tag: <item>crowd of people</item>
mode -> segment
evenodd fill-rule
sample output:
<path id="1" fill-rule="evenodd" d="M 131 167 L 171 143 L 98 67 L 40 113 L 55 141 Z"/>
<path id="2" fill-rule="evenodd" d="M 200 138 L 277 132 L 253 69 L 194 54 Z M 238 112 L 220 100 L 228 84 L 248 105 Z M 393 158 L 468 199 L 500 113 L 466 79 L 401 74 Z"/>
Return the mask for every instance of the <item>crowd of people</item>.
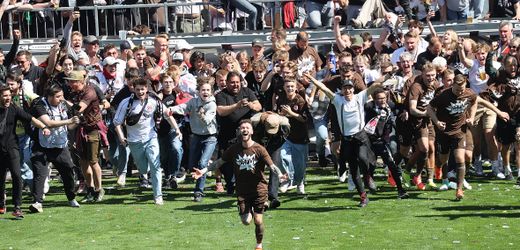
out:
<path id="1" fill-rule="evenodd" d="M 306 169 L 309 164 L 309 152 L 316 153 L 319 167 L 334 166 L 341 182 L 349 181 L 349 189 L 358 191 L 360 207 L 368 206 L 369 200 L 365 187 L 374 192 L 378 189 L 373 181 L 378 156 L 388 170 L 388 183 L 396 188 L 398 199 L 407 199 L 409 180 L 419 190 L 455 190 L 455 199 L 462 200 L 466 189 L 471 189 L 466 175 L 484 176 L 483 166 L 489 161 L 492 178 L 513 180 L 511 152 L 515 152 L 514 164 L 519 167 L 520 113 L 520 81 L 518 67 L 520 39 L 513 36 L 512 22 L 501 21 L 496 37 L 460 37 L 451 29 L 439 35 L 430 22 L 436 15 L 434 9 L 424 17 L 431 34 L 423 36 L 423 23 L 410 17 L 386 15 L 380 36 L 374 40 L 368 32 L 351 35 L 341 33 L 342 16 L 332 18 L 336 44 L 324 53 L 309 45 L 309 34 L 302 29 L 291 47 L 284 29 L 276 28 L 271 31 L 270 46 L 259 38 L 252 41 L 250 50 L 238 51 L 229 50 L 219 53 L 217 65 L 207 61 L 205 54 L 183 40 L 170 47 L 168 33 L 155 35 L 152 52 L 123 40 L 119 47 L 108 43 L 102 50 L 97 37 L 74 31 L 74 25 L 81 16 L 79 11 L 71 11 L 64 29 L 64 39 L 53 46 L 45 60 L 38 63 L 29 51 L 17 49 L 23 33 L 14 29 L 12 49 L 6 54 L 0 53 L 0 186 L 0 214 L 6 213 L 6 172 L 11 172 L 13 217 L 23 219 L 21 200 L 26 185 L 34 199 L 28 210 L 37 213 L 42 212 L 51 166 L 57 169 L 70 207 L 80 207 L 80 202 L 100 202 L 105 198 L 101 168 L 111 166 L 117 185 L 124 188 L 129 167 L 134 165 L 140 173 L 140 186 L 153 189 L 153 202 L 163 206 L 163 189 L 175 189 L 190 173 L 195 180 L 193 202 L 203 202 L 209 170 L 215 171 L 215 191 L 238 196 L 239 211 L 244 224 L 255 221 L 257 241 L 260 247 L 263 235 L 262 212 L 268 207 L 273 209 L 281 205 L 279 194 L 295 189 L 298 194 L 305 194 Z M 309 134 L 315 135 L 315 148 L 311 151 Z M 267 179 L 263 173 L 267 166 L 270 173 Z M 75 197 L 79 194 L 85 194 L 79 203 Z"/>
<path id="2" fill-rule="evenodd" d="M 9 23 L 23 31 L 25 37 L 32 38 L 40 37 L 51 38 L 61 36 L 69 15 L 69 11 L 63 11 L 59 8 L 80 7 L 81 16 L 79 21 L 74 24 L 74 29 L 80 31 L 84 35 L 120 35 L 119 31 L 128 31 L 127 35 L 169 33 L 194 33 L 230 30 L 236 31 L 249 30 L 261 30 L 279 25 L 284 28 L 303 28 L 314 29 L 322 27 L 331 27 L 335 16 L 343 16 L 342 25 L 348 24 L 355 28 L 382 27 L 385 23 L 385 16 L 390 15 L 396 17 L 400 15 L 416 20 L 425 21 L 430 11 L 437 13 L 432 20 L 443 22 L 464 21 L 468 18 L 476 20 L 481 19 L 507 17 L 520 20 L 520 3 L 516 0 L 390 0 L 301 0 L 277 2 L 259 2 L 243 0 L 224 0 L 220 1 L 200 0 L 167 1 L 163 0 L 103 0 L 81 1 L 48 0 L 30 1 L 2 0 L 0 12 L 7 11 L 12 13 L 10 21 L 7 16 L 3 16 L 2 23 L 3 37 L 8 37 Z M 166 2 L 180 4 L 166 8 L 158 5 Z M 112 6 L 113 8 L 93 10 L 94 6 Z M 155 4 L 149 7 L 143 7 L 143 4 Z M 137 8 L 134 4 L 142 4 Z"/>

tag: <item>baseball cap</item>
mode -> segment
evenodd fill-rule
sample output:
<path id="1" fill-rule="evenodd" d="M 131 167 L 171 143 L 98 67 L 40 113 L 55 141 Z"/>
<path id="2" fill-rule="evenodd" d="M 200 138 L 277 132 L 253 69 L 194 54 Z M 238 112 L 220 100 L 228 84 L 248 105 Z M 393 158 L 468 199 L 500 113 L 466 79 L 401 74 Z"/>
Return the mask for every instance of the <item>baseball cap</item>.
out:
<path id="1" fill-rule="evenodd" d="M 349 79 L 345 79 L 343 80 L 342 81 L 342 87 L 348 86 L 352 86 L 353 88 L 354 84 L 353 81 Z"/>
<path id="2" fill-rule="evenodd" d="M 258 38 L 255 38 L 252 42 L 252 47 L 257 46 L 264 47 L 264 44 L 262 40 Z"/>
<path id="3" fill-rule="evenodd" d="M 85 37 L 84 40 L 84 41 L 86 44 L 99 43 L 99 41 L 96 36 L 92 35 L 89 35 Z"/>
<path id="4" fill-rule="evenodd" d="M 360 35 L 356 35 L 351 38 L 354 40 L 351 46 L 351 47 L 355 47 L 355 46 L 359 47 L 363 47 L 363 39 Z"/>
<path id="5" fill-rule="evenodd" d="M 102 63 L 103 66 L 109 65 L 113 65 L 119 63 L 116 58 L 112 57 L 113 56 L 109 56 L 105 58 Z"/>
<path id="6" fill-rule="evenodd" d="M 120 50 L 123 51 L 128 49 L 132 49 L 133 46 L 132 45 L 129 41 L 125 40 L 121 42 L 120 46 Z"/>
<path id="7" fill-rule="evenodd" d="M 265 129 L 267 133 L 273 135 L 277 133 L 279 129 L 280 121 L 278 114 L 276 114 L 272 113 L 274 114 L 269 114 L 264 121 L 264 123 Z"/>
<path id="8" fill-rule="evenodd" d="M 72 71 L 69 75 L 69 76 L 62 78 L 68 80 L 73 80 L 80 81 L 84 80 L 84 76 L 83 72 L 79 71 Z"/>
<path id="9" fill-rule="evenodd" d="M 194 48 L 194 47 L 187 42 L 188 41 L 183 40 L 179 40 L 179 41 L 176 45 L 175 51 L 176 49 L 176 51 L 185 49 L 190 50 Z"/>
<path id="10" fill-rule="evenodd" d="M 184 61 L 184 57 L 182 53 L 174 53 L 172 57 L 172 60 L 175 61 Z"/>

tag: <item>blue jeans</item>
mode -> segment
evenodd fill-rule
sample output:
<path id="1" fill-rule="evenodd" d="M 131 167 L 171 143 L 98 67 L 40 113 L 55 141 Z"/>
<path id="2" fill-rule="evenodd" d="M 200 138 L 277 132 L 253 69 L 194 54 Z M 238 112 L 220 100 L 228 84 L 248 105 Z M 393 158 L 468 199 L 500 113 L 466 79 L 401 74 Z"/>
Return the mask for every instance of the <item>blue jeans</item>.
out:
<path id="1" fill-rule="evenodd" d="M 256 30 L 256 22 L 258 13 L 257 8 L 253 4 L 246 0 L 230 0 L 229 2 L 238 9 L 244 12 L 249 15 L 247 19 L 248 21 L 248 29 L 251 30 Z"/>
<path id="2" fill-rule="evenodd" d="M 315 131 L 316 139 L 316 152 L 320 155 L 325 155 L 325 144 L 328 139 L 328 127 L 327 129 L 328 119 L 326 115 L 324 117 L 316 119 L 313 118 L 313 122 Z"/>
<path id="3" fill-rule="evenodd" d="M 167 136 L 159 136 L 160 154 L 160 160 L 162 168 L 165 173 L 165 177 L 168 178 L 171 176 L 174 176 L 179 172 L 182 160 L 183 153 L 182 142 L 176 134 L 174 129 L 172 129 Z"/>
<path id="4" fill-rule="evenodd" d="M 280 156 L 282 160 L 282 165 L 285 171 L 288 175 L 288 180 L 292 181 L 293 185 L 298 185 L 304 181 L 305 176 L 305 172 L 307 164 L 308 154 L 308 144 L 297 144 L 293 143 L 289 140 L 285 140 L 287 141 L 282 145 L 282 148 L 280 152 Z"/>
<path id="5" fill-rule="evenodd" d="M 117 137 L 114 132 L 109 131 L 107 135 L 109 144 L 109 153 L 110 161 L 117 170 L 117 176 L 122 175 L 127 173 L 127 164 L 129 160 L 130 149 L 121 145 Z"/>
<path id="6" fill-rule="evenodd" d="M 33 175 L 33 173 L 30 166 L 31 164 L 31 146 L 32 142 L 30 136 L 25 134 L 21 136 L 18 136 L 19 146 L 20 158 L 21 176 L 23 180 L 23 182 L 31 187 L 32 187 Z"/>
<path id="7" fill-rule="evenodd" d="M 329 27 L 332 25 L 332 20 L 334 12 L 334 9 L 330 8 L 328 3 L 324 4 L 312 1 L 306 1 L 305 8 L 308 17 L 307 22 L 310 28 L 316 28 L 324 26 Z"/>
<path id="8" fill-rule="evenodd" d="M 202 135 L 192 134 L 190 140 L 189 163 L 189 168 L 196 167 L 200 169 L 205 169 L 208 165 L 208 163 L 212 156 L 215 149 L 217 143 L 217 139 L 215 135 Z M 194 192 L 197 193 L 203 193 L 204 187 L 205 185 L 206 175 L 204 175 L 196 181 Z"/>
<path id="9" fill-rule="evenodd" d="M 139 170 L 140 174 L 147 174 L 149 168 L 150 172 L 154 197 L 155 198 L 162 196 L 162 174 L 160 166 L 159 151 L 159 144 L 157 138 L 153 138 L 145 142 L 130 142 L 129 147 L 135 163 Z"/>
<path id="10" fill-rule="evenodd" d="M 446 7 L 447 15 L 447 19 L 450 20 L 466 20 L 467 18 L 467 13 L 469 10 L 469 8 L 467 6 L 464 10 L 460 11 L 454 11 L 447 8 Z"/>

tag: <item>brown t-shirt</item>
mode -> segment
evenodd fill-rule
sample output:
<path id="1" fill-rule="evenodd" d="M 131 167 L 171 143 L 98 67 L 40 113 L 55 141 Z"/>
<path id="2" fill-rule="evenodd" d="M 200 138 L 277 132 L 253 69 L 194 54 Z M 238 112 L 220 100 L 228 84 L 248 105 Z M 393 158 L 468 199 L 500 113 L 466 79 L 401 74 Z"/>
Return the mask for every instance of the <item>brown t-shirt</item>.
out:
<path id="1" fill-rule="evenodd" d="M 146 72 L 148 69 L 156 67 L 160 60 L 160 54 L 159 56 L 154 53 L 152 53 L 145 57 L 143 61 L 143 68 L 144 68 Z M 166 71 L 169 67 L 169 66 L 173 65 L 173 62 L 170 55 L 168 53 L 167 60 L 163 63 L 162 68 L 161 72 L 162 71 Z M 157 81 L 159 79 L 152 79 L 153 81 Z"/>
<path id="2" fill-rule="evenodd" d="M 307 107 L 306 102 L 303 97 L 297 94 L 291 101 L 287 99 L 286 95 L 282 95 L 277 99 L 276 104 L 272 110 L 280 114 L 282 113 L 281 105 L 288 105 L 292 111 L 298 114 L 306 121 L 302 122 L 293 117 L 288 117 L 291 128 L 289 135 L 287 137 L 290 141 L 296 144 L 305 144 L 309 142 L 307 123 Z"/>
<path id="3" fill-rule="evenodd" d="M 447 88 L 430 101 L 430 105 L 436 109 L 437 118 L 441 121 L 446 123 L 446 127 L 443 133 L 447 135 L 456 137 L 457 138 L 461 138 L 465 136 L 466 128 L 466 120 L 468 117 L 470 107 L 475 103 L 477 96 L 471 89 L 467 88 L 465 90 L 461 95 L 457 96 L 453 93 L 452 88 Z"/>
<path id="4" fill-rule="evenodd" d="M 520 78 L 511 79 L 504 77 L 498 77 L 495 83 L 489 85 L 487 89 L 481 92 L 480 96 L 485 99 L 495 104 L 500 111 L 506 112 L 513 118 L 517 116 L 518 111 L 520 111 L 520 90 L 516 87 L 516 81 L 520 82 Z"/>
<path id="5" fill-rule="evenodd" d="M 97 124 L 102 118 L 100 110 L 100 101 L 95 91 L 94 87 L 87 85 L 83 90 L 77 93 L 74 97 L 74 103 L 84 102 L 87 106 L 83 113 L 84 119 L 80 125 L 90 130 L 97 129 Z"/>
<path id="6" fill-rule="evenodd" d="M 333 77 L 328 81 L 323 83 L 330 89 L 330 90 L 336 93 L 339 90 L 341 93 L 342 85 L 342 81 L 341 76 L 338 75 Z M 353 73 L 352 79 L 351 79 L 354 84 L 354 94 L 356 94 L 366 89 L 366 86 L 363 79 L 361 75 L 356 72 L 357 73 Z"/>
<path id="7" fill-rule="evenodd" d="M 315 65 L 314 64 L 316 72 L 320 70 L 323 63 L 320 57 L 317 52 L 313 47 L 307 46 L 307 47 L 304 51 L 300 51 L 297 47 L 296 45 L 292 47 L 291 47 L 289 51 L 288 50 L 289 56 L 289 60 L 297 62 L 299 64 L 305 60 L 305 59 L 310 58 L 314 61 Z"/>
<path id="8" fill-rule="evenodd" d="M 243 148 L 241 141 L 229 147 L 223 154 L 222 159 L 223 160 L 231 164 L 233 168 L 236 180 L 236 191 L 237 195 L 246 195 L 250 194 L 267 195 L 267 181 L 263 173 L 266 165 L 271 166 L 273 162 L 266 149 L 256 142 L 250 148 Z"/>
<path id="9" fill-rule="evenodd" d="M 405 101 L 405 107 L 409 112 L 410 106 L 410 101 L 417 100 L 417 106 L 416 106 L 419 111 L 425 111 L 427 106 L 433 98 L 435 93 L 435 90 L 438 84 L 433 84 L 433 86 L 426 86 L 424 85 L 421 77 L 416 77 L 416 81 L 412 84 L 408 92 L 408 95 Z M 429 118 L 425 117 L 416 117 L 410 114 L 410 121 L 413 126 L 417 128 L 429 123 Z"/>

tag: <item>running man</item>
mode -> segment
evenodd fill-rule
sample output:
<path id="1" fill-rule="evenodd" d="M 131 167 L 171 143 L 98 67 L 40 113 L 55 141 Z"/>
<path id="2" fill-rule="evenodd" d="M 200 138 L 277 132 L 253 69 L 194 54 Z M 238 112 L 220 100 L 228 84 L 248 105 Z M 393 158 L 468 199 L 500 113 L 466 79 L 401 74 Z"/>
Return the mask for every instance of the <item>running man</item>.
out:
<path id="1" fill-rule="evenodd" d="M 262 146 L 252 140 L 253 130 L 253 126 L 251 120 L 242 120 L 239 124 L 239 129 L 241 141 L 234 144 L 223 153 L 222 157 L 202 170 L 195 168 L 192 177 L 197 179 L 203 176 L 206 172 L 214 170 L 221 167 L 224 163 L 229 162 L 233 168 L 236 181 L 236 190 L 239 212 L 243 225 L 249 225 L 254 217 L 255 229 L 255 233 L 257 242 L 256 249 L 262 249 L 262 242 L 264 233 L 263 212 L 268 199 L 268 186 L 267 181 L 263 173 L 266 165 L 277 174 L 281 181 L 285 181 L 288 175 L 282 175 L 280 170 L 273 162 L 266 149 Z"/>

